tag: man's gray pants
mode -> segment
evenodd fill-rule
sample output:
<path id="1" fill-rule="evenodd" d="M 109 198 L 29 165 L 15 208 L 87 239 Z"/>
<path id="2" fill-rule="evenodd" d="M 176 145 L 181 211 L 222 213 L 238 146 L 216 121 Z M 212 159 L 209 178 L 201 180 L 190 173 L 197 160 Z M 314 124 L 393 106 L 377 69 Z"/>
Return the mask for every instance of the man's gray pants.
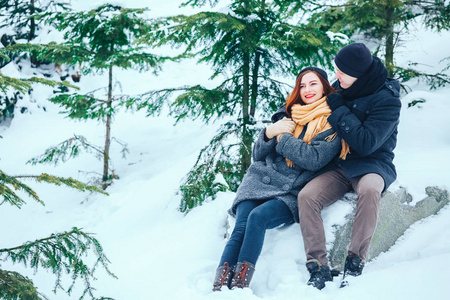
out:
<path id="1" fill-rule="evenodd" d="M 321 210 L 341 198 L 346 193 L 353 189 L 358 194 L 356 213 L 354 218 L 351 242 L 348 251 L 365 260 L 373 234 L 374 234 L 377 222 L 379 206 L 382 192 L 384 188 L 384 181 L 382 177 L 375 173 L 371 173 L 355 178 L 350 179 L 340 168 L 337 168 L 320 175 L 309 182 L 301 191 L 298 196 L 299 220 L 302 233 L 307 260 L 316 259 L 323 265 L 328 265 L 326 243 L 323 222 L 321 215 Z"/>

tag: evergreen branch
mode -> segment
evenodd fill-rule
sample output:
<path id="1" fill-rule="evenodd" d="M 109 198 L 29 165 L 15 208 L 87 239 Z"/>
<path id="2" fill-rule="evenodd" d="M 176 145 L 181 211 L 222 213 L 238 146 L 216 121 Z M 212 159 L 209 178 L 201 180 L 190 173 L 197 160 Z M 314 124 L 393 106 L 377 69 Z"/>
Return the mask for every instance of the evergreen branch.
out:
<path id="1" fill-rule="evenodd" d="M 150 68 L 158 68 L 159 64 L 168 58 L 143 52 L 141 47 L 135 47 L 134 41 L 147 32 L 148 27 L 144 19 L 137 16 L 144 13 L 147 9 L 131 9 L 109 4 L 104 4 L 90 11 L 45 13 L 40 16 L 48 24 L 53 24 L 59 31 L 65 31 L 65 38 L 71 42 L 63 45 L 53 45 L 49 51 L 44 51 L 45 56 L 55 61 L 71 64 L 88 62 L 88 66 L 82 70 L 86 73 L 96 70 L 101 72 L 113 65 L 124 69 L 135 68 L 142 70 Z"/>
<path id="2" fill-rule="evenodd" d="M 109 194 L 96 186 L 86 184 L 70 177 L 67 178 L 63 177 L 59 177 L 43 173 L 40 175 L 27 175 L 15 176 L 15 178 L 24 179 L 34 179 L 38 182 L 44 182 L 53 184 L 58 186 L 65 185 L 71 188 L 73 188 L 83 192 L 87 191 L 101 193 L 105 195 Z"/>
<path id="3" fill-rule="evenodd" d="M 9 186 L 10 186 L 16 190 L 24 191 L 27 195 L 43 205 L 45 204 L 41 201 L 39 197 L 34 190 L 33 190 L 28 186 L 24 184 L 15 177 L 17 176 L 11 176 L 4 173 L 0 170 L 0 194 L 3 198 L 3 201 L 0 202 L 0 206 L 1 205 L 6 202 L 10 203 L 10 204 L 19 208 L 26 202 L 20 198 Z"/>
<path id="4" fill-rule="evenodd" d="M 176 98 L 172 105 L 171 115 L 176 115 L 176 122 L 186 117 L 194 119 L 201 118 L 207 123 L 208 123 L 214 115 L 218 118 L 225 114 L 232 114 L 235 108 L 234 101 L 229 101 L 235 97 L 229 90 L 219 88 L 211 89 L 207 89 L 199 85 L 188 88 L 187 92 L 180 95 Z"/>
<path id="5" fill-rule="evenodd" d="M 92 62 L 92 66 L 101 68 L 106 65 L 110 65 L 119 67 L 125 69 L 132 68 L 137 69 L 140 71 L 147 70 L 153 68 L 155 73 L 159 69 L 159 65 L 166 60 L 170 58 L 157 56 L 153 54 L 147 53 L 142 53 L 140 48 L 136 48 L 134 49 L 125 49 L 119 52 L 119 51 L 113 54 L 106 60 L 106 64 L 104 60 L 96 60 Z"/>
<path id="6" fill-rule="evenodd" d="M 42 78 L 34 77 L 32 77 L 28 79 L 28 80 L 33 83 L 38 83 L 52 87 L 59 86 L 63 86 L 74 89 L 79 90 L 79 87 L 76 86 L 71 84 L 67 81 L 65 80 L 60 82 L 58 81 L 50 80 Z"/>
<path id="7" fill-rule="evenodd" d="M 33 283 L 29 278 L 25 277 L 20 274 L 16 272 L 3 270 L 0 269 L 0 299 L 11 300 L 22 299 L 37 300 L 41 300 L 38 293 L 36 288 Z"/>
<path id="8" fill-rule="evenodd" d="M 207 1 L 212 7 L 214 6 L 220 1 L 218 0 L 188 0 L 188 1 L 181 4 L 181 6 L 186 6 L 190 5 L 193 7 L 200 7 L 206 5 Z"/>
<path id="9" fill-rule="evenodd" d="M 96 98 L 90 95 L 82 95 L 74 93 L 75 94 L 64 94 L 58 95 L 48 100 L 61 106 L 66 110 L 61 113 L 66 114 L 71 118 L 84 119 L 101 119 L 108 115 L 113 115 L 115 111 L 112 107 L 108 109 L 106 101 Z"/>
<path id="10" fill-rule="evenodd" d="M 74 135 L 73 137 L 62 142 L 56 146 L 48 148 L 43 155 L 33 158 L 27 161 L 27 165 L 29 163 L 33 165 L 40 164 L 48 163 L 52 163 L 56 166 L 61 162 L 65 162 L 70 159 L 79 156 L 83 150 L 89 153 L 93 152 L 97 153 L 98 158 L 101 159 L 103 155 L 103 151 L 100 147 L 90 144 L 84 136 L 78 135 Z"/>
<path id="11" fill-rule="evenodd" d="M 230 149 L 232 146 L 226 144 L 226 140 L 232 136 L 239 135 L 240 126 L 233 122 L 229 122 L 220 127 L 218 135 L 214 136 L 210 143 L 201 150 L 196 162 L 183 181 L 180 187 L 180 191 L 182 198 L 179 209 L 183 212 L 187 212 L 196 206 L 201 205 L 206 199 L 210 198 L 214 199 L 217 192 L 226 190 L 235 185 L 238 172 L 233 158 Z M 229 185 L 228 187 L 220 183 L 215 182 L 216 176 L 219 173 L 223 174 Z"/>
<path id="12" fill-rule="evenodd" d="M 259 76 L 259 77 L 264 79 L 264 81 L 266 80 L 275 85 L 280 86 L 284 86 L 292 90 L 294 87 L 294 86 L 288 83 L 284 82 L 271 78 L 267 76 Z"/>
<path id="13" fill-rule="evenodd" d="M 221 40 L 225 43 L 235 31 L 239 32 L 245 29 L 245 24 L 240 20 L 228 14 L 217 12 L 202 12 L 189 16 L 185 16 L 181 15 L 162 19 L 153 22 L 153 26 L 149 31 L 146 36 L 142 37 L 140 41 L 156 47 L 168 44 L 173 46 L 186 45 L 185 55 L 198 52 L 194 49 L 211 49 L 211 53 L 214 52 L 211 47 Z M 220 49 L 218 54 L 223 54 L 223 52 L 229 50 L 228 47 Z"/>
<path id="14" fill-rule="evenodd" d="M 414 78 L 420 78 L 425 79 L 426 83 L 430 86 L 430 90 L 435 89 L 439 87 L 443 87 L 448 84 L 450 84 L 450 77 L 443 73 L 430 74 L 425 72 L 421 72 L 417 70 L 410 68 L 406 68 L 396 67 L 395 72 L 396 74 L 402 82 L 406 82 Z M 410 65 L 418 65 L 414 63 Z"/>
<path id="15" fill-rule="evenodd" d="M 443 59 L 440 61 L 440 63 L 445 61 L 449 61 L 449 62 L 445 68 L 441 71 L 441 73 L 445 71 L 448 71 L 450 68 L 450 57 L 447 57 Z"/>
<path id="16" fill-rule="evenodd" d="M 175 88 L 171 88 L 149 91 L 134 97 L 128 98 L 124 97 L 120 104 L 126 107 L 127 109 L 135 106 L 137 110 L 147 109 L 147 116 L 160 113 L 165 104 L 169 105 L 169 98 L 175 93 L 180 92 L 184 92 L 176 98 L 174 102 L 170 105 L 171 110 L 170 114 L 176 116 L 176 122 L 186 117 L 202 118 L 208 122 L 215 114 L 219 118 L 222 114 L 229 113 L 235 109 L 235 104 L 230 100 L 237 96 L 235 92 L 231 90 L 228 86 L 236 85 L 235 81 L 241 76 L 236 76 L 226 80 L 217 87 L 211 90 L 204 88 L 199 85 L 192 87 L 186 86 Z"/>
<path id="17" fill-rule="evenodd" d="M 62 277 L 64 273 L 72 274 L 72 282 L 66 292 L 70 295 L 75 284 L 78 279 L 84 280 L 85 288 L 80 298 L 81 299 L 88 295 L 95 299 L 93 292 L 94 290 L 91 284 L 91 280 L 95 280 L 94 274 L 98 266 L 101 266 L 111 277 L 118 278 L 110 271 L 108 266 L 110 262 L 104 253 L 101 244 L 91 235 L 75 227 L 69 232 L 64 232 L 23 244 L 23 245 L 11 248 L 0 249 L 0 254 L 14 263 L 22 263 L 26 266 L 28 265 L 36 271 L 40 268 L 51 270 L 56 277 L 54 292 L 56 293 L 58 289 L 65 290 L 61 282 Z M 97 259 L 91 268 L 83 261 L 82 257 L 86 255 L 91 251 Z"/>
<path id="18" fill-rule="evenodd" d="M 0 60 L 10 61 L 10 57 L 2 52 L 5 52 L 1 50 L 5 49 L 4 48 L 0 50 Z"/>
<path id="19" fill-rule="evenodd" d="M 145 109 L 147 110 L 147 116 L 158 114 L 161 112 L 165 104 L 169 105 L 168 104 L 168 100 L 173 93 L 180 91 L 186 91 L 190 87 L 180 87 L 176 88 L 172 88 L 156 90 L 149 91 L 138 95 L 134 97 L 122 97 L 119 105 L 124 106 L 128 109 L 134 109 L 138 110 Z"/>
<path id="20" fill-rule="evenodd" d="M 65 64 L 73 65 L 80 64 L 85 61 L 89 61 L 94 54 L 81 44 L 58 44 L 55 42 L 51 42 L 47 44 L 41 44 L 19 43 L 6 47 L 6 50 L 10 52 L 27 52 L 32 53 L 33 56 L 40 60 L 54 62 L 54 63 Z"/>
<path id="21" fill-rule="evenodd" d="M 156 68 L 168 58 L 158 56 L 148 53 L 142 52 L 142 47 L 137 47 L 129 49 L 119 49 L 111 53 L 97 53 L 88 49 L 85 45 L 72 43 L 60 44 L 52 42 L 47 44 L 29 44 L 31 43 L 19 44 L 19 43 L 6 47 L 7 52 L 30 52 L 35 57 L 40 60 L 49 61 L 60 64 L 76 65 L 80 65 L 84 62 L 89 62 L 88 67 L 83 69 L 84 73 L 90 73 L 93 68 L 106 69 L 111 65 L 126 69 L 131 68 L 135 68 L 141 71 L 151 68 Z"/>
<path id="22" fill-rule="evenodd" d="M 59 86 L 64 86 L 72 88 L 79 89 L 79 88 L 73 85 L 66 81 L 60 82 L 37 77 L 32 77 L 28 79 L 18 79 L 3 75 L 0 71 L 0 88 L 5 95 L 7 91 L 10 87 L 11 88 L 20 92 L 24 94 L 28 92 L 28 90 L 32 88 L 32 83 L 37 83 L 45 85 L 52 87 Z"/>
<path id="23" fill-rule="evenodd" d="M 203 89 L 199 86 L 193 87 L 186 86 L 182 86 L 182 87 L 162 89 L 149 91 L 133 97 L 124 96 L 120 97 L 121 101 L 119 105 L 123 105 L 128 109 L 133 108 L 137 110 L 147 109 L 147 116 L 153 115 L 161 112 L 161 111 L 165 104 L 169 104 L 169 99 L 174 93 L 181 92 L 185 92 L 184 94 L 191 92 L 196 89 Z"/>
<path id="24" fill-rule="evenodd" d="M 219 133 L 213 137 L 209 144 L 202 149 L 194 165 L 194 169 L 198 165 L 201 160 L 206 161 L 209 165 L 213 160 L 217 153 L 220 153 L 220 150 L 224 150 L 223 146 L 227 138 L 233 135 L 239 135 L 240 126 L 234 122 L 227 122 L 218 129 Z M 204 157 L 208 157 L 208 159 L 203 159 Z"/>
<path id="25" fill-rule="evenodd" d="M 122 146 L 122 150 L 120 151 L 122 154 L 122 158 L 126 158 L 126 155 L 129 154 L 128 144 L 114 137 L 113 136 L 112 140 L 115 140 L 118 144 Z"/>
<path id="26" fill-rule="evenodd" d="M 4 94 L 6 94 L 8 89 L 11 88 L 18 91 L 22 93 L 26 93 L 31 87 L 31 83 L 27 80 L 22 79 L 18 79 L 6 76 L 4 76 L 0 71 L 0 88 Z"/>
<path id="27" fill-rule="evenodd" d="M 66 178 L 54 176 L 44 173 L 40 175 L 27 175 L 11 176 L 4 173 L 0 169 L 0 196 L 4 198 L 0 203 L 0 205 L 7 202 L 16 207 L 21 208 L 22 205 L 26 203 L 21 197 L 14 192 L 14 190 L 19 190 L 25 192 L 27 195 L 43 205 L 45 204 L 39 197 L 34 190 L 27 185 L 21 182 L 20 179 L 32 179 L 38 182 L 47 182 L 58 186 L 63 185 L 85 192 L 85 191 L 96 192 L 108 195 L 107 193 L 95 186 L 88 185 L 72 178 Z"/>

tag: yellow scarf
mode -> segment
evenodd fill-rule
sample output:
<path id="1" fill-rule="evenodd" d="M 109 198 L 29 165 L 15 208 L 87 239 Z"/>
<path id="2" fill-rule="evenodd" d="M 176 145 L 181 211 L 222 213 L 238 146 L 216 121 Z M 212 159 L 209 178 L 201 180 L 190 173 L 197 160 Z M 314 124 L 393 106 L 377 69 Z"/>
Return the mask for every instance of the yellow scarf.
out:
<path id="1" fill-rule="evenodd" d="M 303 137 L 303 141 L 309 144 L 314 137 L 318 134 L 333 127 L 328 123 L 327 118 L 332 113 L 326 101 L 326 96 L 325 96 L 311 104 L 306 105 L 294 104 L 291 109 L 291 118 L 296 124 L 293 136 L 297 138 L 299 137 L 303 130 L 305 125 L 308 124 L 305 134 Z M 340 158 L 345 160 L 348 153 L 350 152 L 348 144 L 342 139 L 342 148 Z M 335 133 L 327 137 L 326 136 L 326 141 L 331 142 L 336 137 L 337 133 Z M 286 158 L 287 163 L 289 167 L 293 167 L 294 163 Z"/>

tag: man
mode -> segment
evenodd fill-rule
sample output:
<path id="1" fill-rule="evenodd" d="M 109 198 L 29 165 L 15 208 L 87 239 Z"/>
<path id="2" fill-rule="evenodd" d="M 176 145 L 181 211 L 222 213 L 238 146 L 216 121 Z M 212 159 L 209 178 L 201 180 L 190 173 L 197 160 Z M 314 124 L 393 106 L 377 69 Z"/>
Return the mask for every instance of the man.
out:
<path id="1" fill-rule="evenodd" d="M 335 58 L 337 81 L 332 85 L 338 92 L 328 96 L 327 101 L 332 112 L 327 120 L 350 147 L 350 152 L 345 159 L 337 158 L 325 168 L 321 174 L 307 183 L 298 195 L 299 217 L 307 259 L 306 265 L 311 276 L 307 284 L 322 290 L 326 282 L 332 280 L 328 262 L 323 222 L 321 216 L 321 210 L 342 197 L 346 193 L 354 189 L 358 196 L 357 205 L 352 234 L 344 269 L 344 276 L 359 276 L 362 272 L 370 243 L 376 227 L 381 194 L 397 178 L 393 162 L 401 104 L 399 98 L 399 81 L 387 78 L 387 70 L 378 57 L 373 56 L 363 43 L 355 43 L 346 46 L 339 51 Z"/>

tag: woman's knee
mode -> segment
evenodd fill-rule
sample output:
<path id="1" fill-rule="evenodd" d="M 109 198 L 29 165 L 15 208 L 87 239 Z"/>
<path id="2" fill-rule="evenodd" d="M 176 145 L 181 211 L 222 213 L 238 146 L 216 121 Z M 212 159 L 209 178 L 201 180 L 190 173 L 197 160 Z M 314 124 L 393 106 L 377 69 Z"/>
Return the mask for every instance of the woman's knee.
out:
<path id="1" fill-rule="evenodd" d="M 250 224 L 254 225 L 257 224 L 263 225 L 263 224 L 267 223 L 268 219 L 270 215 L 270 211 L 267 209 L 260 209 L 262 208 L 261 206 L 252 210 L 248 217 L 248 219 L 247 223 Z"/>
<path id="2" fill-rule="evenodd" d="M 277 219 L 283 218 L 287 215 L 291 215 L 289 208 L 282 201 L 275 199 L 269 200 L 265 202 L 251 211 L 248 218 L 248 224 L 259 226 L 266 228 L 268 227 L 270 223 Z"/>

